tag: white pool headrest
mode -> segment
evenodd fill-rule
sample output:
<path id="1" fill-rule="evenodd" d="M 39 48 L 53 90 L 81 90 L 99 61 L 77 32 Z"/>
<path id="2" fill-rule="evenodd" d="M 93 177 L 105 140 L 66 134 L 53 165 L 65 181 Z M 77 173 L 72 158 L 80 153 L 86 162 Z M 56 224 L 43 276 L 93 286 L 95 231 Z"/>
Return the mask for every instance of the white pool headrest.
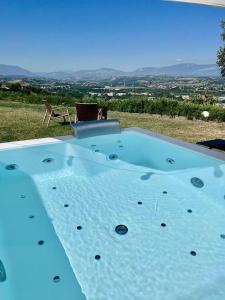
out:
<path id="1" fill-rule="evenodd" d="M 121 132 L 120 124 L 118 120 L 116 119 L 108 119 L 110 120 L 105 120 L 87 121 L 83 121 L 73 124 L 72 125 L 72 126 L 74 130 L 74 135 L 78 138 L 84 138 L 96 136 L 100 135 L 117 134 Z"/>

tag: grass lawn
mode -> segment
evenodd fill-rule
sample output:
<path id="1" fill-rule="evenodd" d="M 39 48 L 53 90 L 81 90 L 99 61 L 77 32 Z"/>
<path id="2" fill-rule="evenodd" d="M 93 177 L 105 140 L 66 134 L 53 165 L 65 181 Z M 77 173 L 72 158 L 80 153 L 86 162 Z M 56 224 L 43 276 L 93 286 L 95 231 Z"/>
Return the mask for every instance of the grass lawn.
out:
<path id="1" fill-rule="evenodd" d="M 69 126 L 58 122 L 51 122 L 49 128 L 42 125 L 42 120 L 44 113 L 44 107 L 39 105 L 33 105 L 14 102 L 8 102 L 0 101 L 0 142 L 4 142 L 29 139 L 45 137 L 65 135 L 72 134 L 72 131 Z M 182 117 L 176 118 L 172 118 L 165 116 L 161 117 L 156 115 L 123 113 L 119 112 L 109 112 L 109 118 L 117 118 L 120 120 L 122 127 L 127 127 L 136 126 L 152 130 L 163 134 L 190 142 L 194 142 L 218 138 L 225 139 L 225 123 L 210 122 L 206 122 L 198 120 L 192 121 L 186 119 Z M 74 113 L 72 108 L 70 113 Z"/>

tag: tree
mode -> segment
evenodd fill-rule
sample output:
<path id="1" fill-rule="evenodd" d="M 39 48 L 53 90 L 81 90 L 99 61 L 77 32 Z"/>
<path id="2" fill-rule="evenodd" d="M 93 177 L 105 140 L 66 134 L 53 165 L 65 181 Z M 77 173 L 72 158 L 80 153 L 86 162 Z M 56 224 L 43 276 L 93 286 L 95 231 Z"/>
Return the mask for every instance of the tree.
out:
<path id="1" fill-rule="evenodd" d="M 205 93 L 203 94 L 199 94 L 193 93 L 191 96 L 191 102 L 198 104 L 215 104 L 216 102 L 216 97 L 213 96 L 209 91 L 205 91 Z"/>
<path id="2" fill-rule="evenodd" d="M 21 86 L 19 82 L 15 82 L 17 83 L 12 83 L 10 86 L 10 90 L 16 92 L 21 90 Z"/>
<path id="3" fill-rule="evenodd" d="M 203 104 L 215 104 L 216 102 L 216 98 L 208 91 L 206 91 L 203 96 Z"/>
<path id="4" fill-rule="evenodd" d="M 225 76 L 225 21 L 222 21 L 221 23 L 221 27 L 223 31 L 221 35 L 221 38 L 224 43 L 224 46 L 220 48 L 217 54 L 217 63 L 220 68 L 221 74 L 224 78 Z"/>

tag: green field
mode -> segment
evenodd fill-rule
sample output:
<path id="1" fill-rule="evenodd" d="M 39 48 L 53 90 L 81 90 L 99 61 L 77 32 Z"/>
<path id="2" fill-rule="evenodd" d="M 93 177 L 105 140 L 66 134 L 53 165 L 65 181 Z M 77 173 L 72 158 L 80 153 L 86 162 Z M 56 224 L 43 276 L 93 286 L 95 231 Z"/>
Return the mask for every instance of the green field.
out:
<path id="1" fill-rule="evenodd" d="M 4 142 L 29 139 L 45 137 L 58 136 L 72 134 L 72 131 L 68 125 L 57 122 L 51 122 L 49 129 L 42 125 L 42 119 L 45 111 L 43 105 L 29 104 L 25 104 L 17 102 L 0 101 L 0 142 Z M 120 120 L 122 127 L 126 127 L 137 126 L 159 132 L 160 133 L 187 141 L 194 142 L 218 138 L 225 138 L 225 123 L 211 122 L 207 122 L 199 120 L 188 120 L 182 117 L 172 118 L 165 116 L 152 115 L 148 114 L 142 114 L 117 112 L 109 112 L 109 118 L 117 118 Z M 74 109 L 70 108 L 71 113 L 74 114 Z"/>

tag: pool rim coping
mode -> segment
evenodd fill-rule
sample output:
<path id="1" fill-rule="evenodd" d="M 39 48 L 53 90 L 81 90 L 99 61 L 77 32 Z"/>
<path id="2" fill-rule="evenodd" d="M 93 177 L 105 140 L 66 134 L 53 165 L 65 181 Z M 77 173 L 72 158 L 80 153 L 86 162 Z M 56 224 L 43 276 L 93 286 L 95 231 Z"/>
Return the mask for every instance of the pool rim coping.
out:
<path id="1" fill-rule="evenodd" d="M 215 158 L 220 160 L 225 161 L 225 153 L 215 149 L 209 149 L 208 147 L 188 142 L 171 137 L 146 129 L 139 127 L 128 127 L 130 128 L 125 128 L 120 131 L 123 132 L 137 132 L 165 142 L 179 146 L 201 154 Z M 65 136 L 61 136 L 42 138 L 16 141 L 0 143 L 0 151 L 10 150 L 34 146 L 38 146 L 50 144 L 60 143 L 75 137 L 74 135 L 67 135 Z"/>

